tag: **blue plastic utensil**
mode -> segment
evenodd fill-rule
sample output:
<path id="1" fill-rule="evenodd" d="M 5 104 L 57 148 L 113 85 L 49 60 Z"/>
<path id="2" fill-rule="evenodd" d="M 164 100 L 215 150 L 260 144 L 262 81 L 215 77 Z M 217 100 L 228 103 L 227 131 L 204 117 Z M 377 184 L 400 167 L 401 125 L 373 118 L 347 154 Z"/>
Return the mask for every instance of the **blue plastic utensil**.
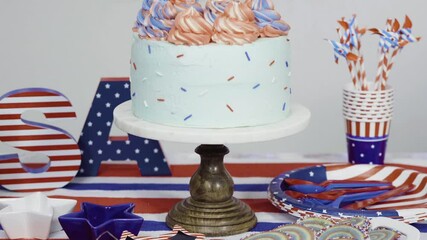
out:
<path id="1" fill-rule="evenodd" d="M 392 183 L 382 182 L 353 182 L 349 181 L 348 183 L 342 183 L 344 182 L 336 183 L 330 183 L 329 185 L 323 186 L 319 184 L 298 184 L 288 185 L 286 189 L 297 191 L 303 193 L 318 193 L 335 189 L 352 188 L 370 187 L 381 186 L 390 186 L 391 184 Z"/>
<path id="2" fill-rule="evenodd" d="M 311 203 L 315 205 L 322 205 L 326 207 L 339 208 L 340 208 L 341 204 L 346 203 L 350 203 L 355 201 L 359 201 L 368 199 L 373 198 L 389 191 L 390 190 L 380 190 L 382 191 L 366 192 L 361 193 L 347 194 L 343 195 L 332 201 L 313 198 L 307 198 L 302 201 L 304 201 L 308 203 Z"/>

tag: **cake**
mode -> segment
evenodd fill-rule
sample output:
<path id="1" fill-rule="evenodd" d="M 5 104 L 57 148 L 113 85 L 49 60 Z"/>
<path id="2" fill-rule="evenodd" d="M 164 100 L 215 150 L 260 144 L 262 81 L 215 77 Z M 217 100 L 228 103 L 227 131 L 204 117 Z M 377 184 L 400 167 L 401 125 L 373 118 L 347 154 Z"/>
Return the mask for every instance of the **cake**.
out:
<path id="1" fill-rule="evenodd" d="M 244 1 L 222 0 L 208 0 L 204 7 L 195 0 L 143 0 L 133 31 L 133 41 L 131 53 L 131 89 L 132 111 L 135 116 L 149 122 L 170 126 L 198 128 L 227 128 L 257 126 L 278 122 L 288 117 L 291 111 L 290 58 L 290 41 L 287 36 L 290 26 L 281 19 L 280 14 L 275 11 L 271 0 L 248 0 Z"/>

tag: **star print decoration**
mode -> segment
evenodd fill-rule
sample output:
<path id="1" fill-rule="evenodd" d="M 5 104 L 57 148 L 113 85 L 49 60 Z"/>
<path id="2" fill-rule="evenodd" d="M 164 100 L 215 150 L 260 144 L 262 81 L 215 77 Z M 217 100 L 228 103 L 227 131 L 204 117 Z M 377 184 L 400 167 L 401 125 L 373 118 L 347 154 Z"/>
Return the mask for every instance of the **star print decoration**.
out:
<path id="1" fill-rule="evenodd" d="M 191 233 L 179 225 L 175 225 L 171 233 L 165 234 L 159 237 L 160 240 L 172 239 L 177 240 L 183 240 L 187 239 L 188 240 L 192 239 L 201 240 L 205 239 L 205 235 L 200 233 Z"/>
<path id="2" fill-rule="evenodd" d="M 59 217 L 59 221 L 70 240 L 91 240 L 95 239 L 99 240 L 116 239 L 120 238 L 123 231 L 127 230 L 133 234 L 138 234 L 141 228 L 143 222 L 143 218 L 132 213 L 135 206 L 133 203 L 123 204 L 111 206 L 105 206 L 84 202 L 82 205 L 82 210 L 79 212 L 67 214 Z"/>
<path id="3" fill-rule="evenodd" d="M 82 161 L 78 176 L 96 176 L 102 161 L 110 159 L 115 161 L 132 160 L 136 160 L 141 175 L 150 176 L 157 176 L 172 175 L 165 158 L 158 141 L 143 138 L 131 135 L 130 134 L 124 137 L 110 136 L 110 131 L 112 126 L 114 109 L 120 104 L 126 101 L 130 100 L 130 86 L 128 78 L 103 78 L 100 82 L 94 98 L 80 137 L 78 144 L 82 152 Z"/>
<path id="4" fill-rule="evenodd" d="M 203 240 L 206 238 L 204 234 L 198 233 L 191 233 L 179 225 L 175 225 L 173 228 L 172 232 L 162 235 L 158 237 L 138 236 L 136 236 L 128 231 L 123 231 L 122 235 L 120 239 L 121 240 Z"/>

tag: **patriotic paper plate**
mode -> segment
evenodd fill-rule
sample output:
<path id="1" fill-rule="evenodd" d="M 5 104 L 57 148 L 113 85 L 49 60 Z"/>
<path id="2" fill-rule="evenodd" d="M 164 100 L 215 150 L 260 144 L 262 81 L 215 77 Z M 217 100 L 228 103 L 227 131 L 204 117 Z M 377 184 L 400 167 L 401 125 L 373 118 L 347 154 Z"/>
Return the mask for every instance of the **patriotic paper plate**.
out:
<path id="1" fill-rule="evenodd" d="M 268 196 L 273 205 L 287 213 L 300 218 L 310 215 L 325 215 L 329 217 L 337 218 L 347 216 L 384 217 L 388 217 L 400 220 L 409 223 L 419 222 L 427 219 L 427 175 L 416 171 L 393 166 L 377 165 L 363 165 L 336 164 L 332 165 L 321 165 L 303 168 L 283 173 L 273 179 L 269 186 Z M 283 178 L 294 178 L 306 180 L 318 183 L 328 180 L 343 180 L 347 179 L 356 180 L 384 180 L 390 182 L 396 187 L 406 183 L 412 183 L 416 187 L 408 194 L 388 199 L 384 201 L 371 206 L 367 209 L 359 210 L 350 210 L 339 208 L 326 207 L 318 205 L 314 205 L 291 197 L 285 194 L 283 190 Z"/>

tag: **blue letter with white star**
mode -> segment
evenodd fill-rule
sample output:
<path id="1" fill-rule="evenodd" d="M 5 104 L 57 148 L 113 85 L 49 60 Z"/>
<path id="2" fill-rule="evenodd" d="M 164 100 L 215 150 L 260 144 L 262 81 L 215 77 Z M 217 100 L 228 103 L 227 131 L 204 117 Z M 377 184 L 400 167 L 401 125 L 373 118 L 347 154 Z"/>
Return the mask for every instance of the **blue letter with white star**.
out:
<path id="1" fill-rule="evenodd" d="M 79 174 L 81 176 L 97 176 L 101 161 L 108 160 L 136 160 L 141 174 L 147 176 L 152 176 L 171 175 L 171 172 L 163 154 L 160 145 L 158 141 L 143 138 L 128 134 L 128 137 L 114 137 L 109 135 L 113 122 L 113 111 L 115 107 L 124 102 L 130 100 L 130 83 L 128 78 L 103 78 L 99 85 L 80 137 L 78 144 L 82 152 L 82 162 Z"/>

